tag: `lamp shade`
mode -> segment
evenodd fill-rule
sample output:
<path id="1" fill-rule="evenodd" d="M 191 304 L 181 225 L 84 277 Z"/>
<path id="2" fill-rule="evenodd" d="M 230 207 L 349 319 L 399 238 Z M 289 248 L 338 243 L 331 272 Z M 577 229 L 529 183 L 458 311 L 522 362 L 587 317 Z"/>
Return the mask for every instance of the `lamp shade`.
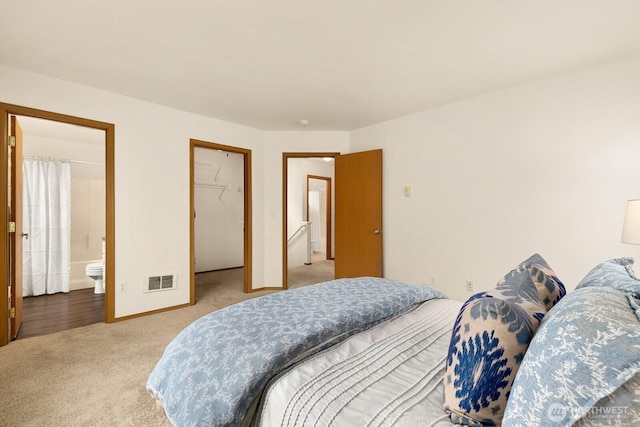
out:
<path id="1" fill-rule="evenodd" d="M 640 244 L 640 200 L 629 200 L 627 203 L 621 241 L 623 243 Z"/>

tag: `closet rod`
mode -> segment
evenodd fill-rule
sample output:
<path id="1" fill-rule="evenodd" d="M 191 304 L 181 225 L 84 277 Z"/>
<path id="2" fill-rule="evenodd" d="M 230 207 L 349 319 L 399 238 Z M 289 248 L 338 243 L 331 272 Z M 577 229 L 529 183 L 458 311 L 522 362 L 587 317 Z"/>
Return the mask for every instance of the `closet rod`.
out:
<path id="1" fill-rule="evenodd" d="M 63 159 L 59 159 L 51 157 L 33 156 L 23 156 L 23 159 L 32 160 L 48 161 L 59 162 L 65 162 L 77 164 L 93 165 L 100 166 L 104 166 L 104 164 L 100 163 L 87 161 L 77 160 Z"/>
<path id="2" fill-rule="evenodd" d="M 219 196 L 219 200 L 221 200 L 221 198 L 225 191 L 231 189 L 231 186 L 222 184 L 210 183 L 194 182 L 194 186 L 199 187 L 209 188 L 220 189 L 222 190 Z"/>

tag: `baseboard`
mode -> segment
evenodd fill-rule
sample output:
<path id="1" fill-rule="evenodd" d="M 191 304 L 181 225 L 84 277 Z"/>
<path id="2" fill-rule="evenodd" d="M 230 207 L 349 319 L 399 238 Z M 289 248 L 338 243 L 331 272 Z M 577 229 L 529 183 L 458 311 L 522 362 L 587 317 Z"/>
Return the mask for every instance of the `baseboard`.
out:
<path id="1" fill-rule="evenodd" d="M 168 307 L 163 308 L 145 312 L 135 314 L 126 316 L 118 317 L 114 318 L 113 322 L 117 322 L 146 316 L 150 315 L 164 312 L 171 311 L 191 306 L 193 305 L 189 303 Z"/>

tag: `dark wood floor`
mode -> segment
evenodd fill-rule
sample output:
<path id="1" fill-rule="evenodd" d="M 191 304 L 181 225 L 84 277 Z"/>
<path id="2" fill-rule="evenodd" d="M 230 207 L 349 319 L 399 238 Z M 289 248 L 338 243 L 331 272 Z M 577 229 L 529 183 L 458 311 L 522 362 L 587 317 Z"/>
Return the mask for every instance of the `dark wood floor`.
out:
<path id="1" fill-rule="evenodd" d="M 17 339 L 26 338 L 66 330 L 104 321 L 104 294 L 94 294 L 94 288 L 75 290 L 68 293 L 62 293 L 32 297 L 24 297 L 23 302 L 24 309 L 22 326 L 19 331 Z"/>

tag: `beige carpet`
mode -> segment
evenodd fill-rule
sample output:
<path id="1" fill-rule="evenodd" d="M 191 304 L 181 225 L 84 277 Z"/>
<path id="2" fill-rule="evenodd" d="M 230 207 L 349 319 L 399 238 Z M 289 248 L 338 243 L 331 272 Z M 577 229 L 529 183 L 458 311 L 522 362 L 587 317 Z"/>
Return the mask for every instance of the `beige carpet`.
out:
<path id="1" fill-rule="evenodd" d="M 165 347 L 176 334 L 191 322 L 205 314 L 230 304 L 269 293 L 264 291 L 247 294 L 242 293 L 242 269 L 217 273 L 198 274 L 196 280 L 196 305 L 186 308 L 110 324 L 101 323 L 48 335 L 15 341 L 0 349 L 0 392 L 4 402 L 0 411 L 0 426 L 166 426 L 171 425 L 145 389 L 146 379 L 160 357 Z M 305 275 L 289 271 L 289 288 L 333 278 L 332 261 L 314 263 L 314 268 L 305 268 L 308 274 L 314 274 L 313 278 L 304 279 Z"/>
<path id="2" fill-rule="evenodd" d="M 334 277 L 334 261 L 313 261 L 311 265 L 304 265 L 288 269 L 287 281 L 288 287 L 291 288 L 312 283 L 317 283 L 333 279 Z"/>

